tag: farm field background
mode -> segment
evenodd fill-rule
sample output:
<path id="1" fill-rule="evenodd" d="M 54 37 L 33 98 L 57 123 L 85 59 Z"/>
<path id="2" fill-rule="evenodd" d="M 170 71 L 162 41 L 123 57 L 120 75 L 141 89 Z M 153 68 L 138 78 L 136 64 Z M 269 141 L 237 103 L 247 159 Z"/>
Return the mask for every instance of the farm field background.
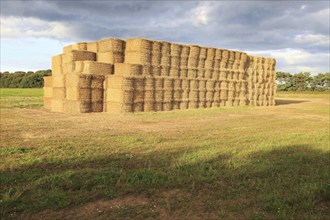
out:
<path id="1" fill-rule="evenodd" d="M 1 89 L 1 101 L 0 190 L 0 216 L 4 219 L 110 219 L 127 218 L 144 219 L 148 218 L 173 219 L 323 219 L 330 217 L 329 126 L 329 93 L 277 93 L 276 107 L 239 107 L 118 115 L 103 113 L 79 114 L 52 113 L 42 108 L 43 89 Z"/>

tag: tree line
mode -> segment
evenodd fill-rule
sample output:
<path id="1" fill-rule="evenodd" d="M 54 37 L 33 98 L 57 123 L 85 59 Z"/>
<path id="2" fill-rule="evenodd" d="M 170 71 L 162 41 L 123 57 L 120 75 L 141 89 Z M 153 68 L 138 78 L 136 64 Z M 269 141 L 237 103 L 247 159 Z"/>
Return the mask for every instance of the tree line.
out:
<path id="1" fill-rule="evenodd" d="M 302 72 L 295 74 L 291 74 L 287 72 L 277 72 L 276 75 L 277 91 L 323 91 L 330 90 L 330 73 L 320 73 L 314 76 L 313 76 L 308 72 Z M 19 71 L 11 73 L 9 72 L 0 72 L 0 88 L 39 88 L 43 87 L 43 77 L 51 75 L 51 70 L 49 69 L 47 70 L 41 70 L 34 72 L 31 71 L 27 72 Z"/>

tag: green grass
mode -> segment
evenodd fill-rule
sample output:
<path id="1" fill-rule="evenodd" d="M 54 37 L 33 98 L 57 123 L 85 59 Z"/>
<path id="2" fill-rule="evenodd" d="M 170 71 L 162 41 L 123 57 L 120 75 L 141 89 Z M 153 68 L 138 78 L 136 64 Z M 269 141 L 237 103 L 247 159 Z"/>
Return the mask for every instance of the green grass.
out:
<path id="1" fill-rule="evenodd" d="M 21 108 L 34 107 L 43 106 L 43 89 L 41 88 L 24 89 L 18 88 L 20 89 L 14 88 L 0 88 L 0 97 L 1 99 L 0 108 Z"/>
<path id="2" fill-rule="evenodd" d="M 189 219 L 193 217 L 235 219 L 327 219 L 330 213 L 329 206 L 330 197 L 329 190 L 329 113 L 329 102 L 324 94 L 309 96 L 305 94 L 298 94 L 282 96 L 281 105 L 273 107 L 245 107 L 205 109 L 115 116 L 106 114 L 92 114 L 70 115 L 59 113 L 52 113 L 32 106 L 33 101 L 26 101 L 26 108 L 16 108 L 16 98 L 29 97 L 29 94 L 40 94 L 38 98 L 42 95 L 42 90 L 27 90 L 5 91 L 8 107 L 1 109 L 2 124 L 1 129 L 0 160 L 5 162 L 0 165 L 1 216 L 5 219 L 9 218 L 18 219 L 27 217 L 40 218 L 44 216 L 54 219 L 70 218 L 67 213 L 77 216 L 81 213 L 87 213 L 89 219 L 98 218 L 105 219 L 132 218 L 136 219 L 157 218 Z M 107 205 L 92 206 L 100 201 L 108 201 Z M 96 208 L 92 213 L 85 207 Z"/>

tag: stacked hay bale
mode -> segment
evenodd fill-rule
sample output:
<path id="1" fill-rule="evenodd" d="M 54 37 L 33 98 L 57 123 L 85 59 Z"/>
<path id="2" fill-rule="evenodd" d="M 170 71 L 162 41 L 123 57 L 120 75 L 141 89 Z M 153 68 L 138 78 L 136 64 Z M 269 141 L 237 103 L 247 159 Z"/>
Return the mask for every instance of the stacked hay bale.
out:
<path id="1" fill-rule="evenodd" d="M 251 104 L 259 106 L 274 105 L 275 87 L 275 59 L 249 56 L 245 53 L 237 51 L 173 43 L 136 38 L 124 41 L 119 39 L 111 38 L 93 42 L 84 42 L 64 47 L 63 54 L 53 57 L 52 63 L 53 73 L 52 77 L 45 77 L 45 107 L 54 111 L 77 112 L 110 112 L 114 113 L 133 112 L 167 111 L 180 109 L 197 108 L 203 108 L 244 105 Z"/>

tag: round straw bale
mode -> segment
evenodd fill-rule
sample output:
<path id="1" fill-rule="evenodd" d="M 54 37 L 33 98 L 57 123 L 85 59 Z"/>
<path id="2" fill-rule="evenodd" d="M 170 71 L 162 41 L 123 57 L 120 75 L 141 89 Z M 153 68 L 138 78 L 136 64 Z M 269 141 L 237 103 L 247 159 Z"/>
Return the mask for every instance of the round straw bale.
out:
<path id="1" fill-rule="evenodd" d="M 126 51 L 142 51 L 147 53 L 151 53 L 152 41 L 145 39 L 138 38 L 135 38 L 131 39 L 127 39 L 126 42 Z"/>
<path id="2" fill-rule="evenodd" d="M 124 77 L 122 83 L 123 84 L 122 87 L 123 90 L 134 90 L 134 84 L 135 78 L 131 77 Z"/>
<path id="3" fill-rule="evenodd" d="M 142 75 L 147 76 L 152 75 L 151 66 L 152 65 L 142 65 Z"/>
<path id="4" fill-rule="evenodd" d="M 182 97 L 182 99 L 189 99 L 189 90 L 183 90 L 181 95 Z"/>
<path id="5" fill-rule="evenodd" d="M 173 101 L 173 90 L 166 90 L 165 88 L 164 93 L 164 100 L 163 98 L 164 102 L 169 102 Z"/>
<path id="6" fill-rule="evenodd" d="M 197 90 L 191 90 L 189 93 L 189 101 L 197 101 L 198 99 L 199 91 Z"/>
<path id="7" fill-rule="evenodd" d="M 173 102 L 172 103 L 172 110 L 179 110 L 180 108 L 180 102 L 179 101 L 175 101 Z"/>
<path id="8" fill-rule="evenodd" d="M 155 100 L 155 90 L 145 90 L 144 95 L 144 101 L 147 102 L 147 101 L 150 102 L 154 102 Z"/>
<path id="9" fill-rule="evenodd" d="M 220 91 L 215 91 L 217 92 L 214 92 L 213 100 L 216 101 L 220 101 Z"/>
<path id="10" fill-rule="evenodd" d="M 158 90 L 162 90 L 164 86 L 164 78 L 159 77 L 155 77 L 155 89 Z"/>
<path id="11" fill-rule="evenodd" d="M 226 100 L 228 97 L 228 90 L 226 89 L 221 89 L 220 92 L 220 100 Z"/>
<path id="12" fill-rule="evenodd" d="M 145 77 L 135 77 L 134 82 L 134 89 L 137 90 L 144 90 Z"/>
<path id="13" fill-rule="evenodd" d="M 146 77 L 145 80 L 145 88 L 150 90 L 155 88 L 155 78 L 153 77 Z"/>

